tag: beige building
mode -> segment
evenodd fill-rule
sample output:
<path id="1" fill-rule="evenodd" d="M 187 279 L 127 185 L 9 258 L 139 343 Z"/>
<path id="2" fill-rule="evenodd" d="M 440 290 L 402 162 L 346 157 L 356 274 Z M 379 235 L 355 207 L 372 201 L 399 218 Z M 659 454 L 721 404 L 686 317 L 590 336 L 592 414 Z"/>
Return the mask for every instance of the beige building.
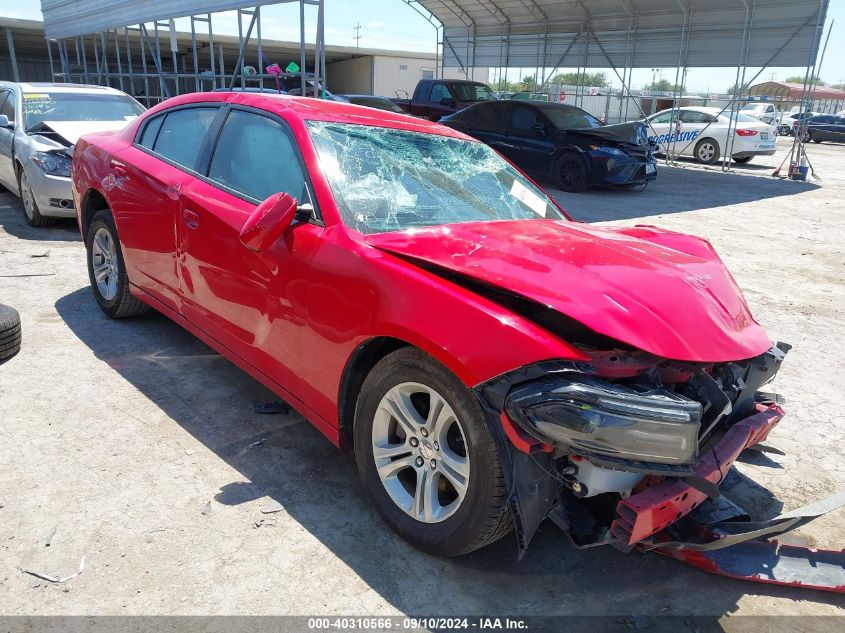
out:
<path id="1" fill-rule="evenodd" d="M 374 49 L 360 56 L 327 64 L 327 84 L 334 93 L 349 93 L 372 94 L 390 97 L 412 95 L 418 80 L 434 78 L 437 59 L 432 54 Z M 486 83 L 488 79 L 488 69 L 475 68 L 470 75 L 470 79 Z M 466 75 L 458 68 L 446 68 L 443 74 L 446 78 L 465 79 Z"/>

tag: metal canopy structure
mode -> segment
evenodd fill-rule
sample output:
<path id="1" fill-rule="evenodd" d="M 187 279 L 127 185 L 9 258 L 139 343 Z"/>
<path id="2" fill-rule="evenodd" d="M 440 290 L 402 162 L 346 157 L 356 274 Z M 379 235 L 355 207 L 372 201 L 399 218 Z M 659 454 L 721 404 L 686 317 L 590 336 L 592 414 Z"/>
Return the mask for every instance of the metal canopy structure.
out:
<path id="1" fill-rule="evenodd" d="M 110 84 L 114 81 L 148 105 L 182 92 L 191 83 L 195 91 L 224 88 L 273 85 L 274 75 L 267 74 L 267 60 L 262 48 L 261 7 L 270 4 L 299 4 L 299 61 L 301 94 L 306 94 L 306 86 L 316 98 L 324 92 L 326 71 L 324 0 L 41 0 L 52 76 L 66 80 Z M 228 74 L 224 61 L 223 37 L 217 34 L 217 44 L 212 23 L 214 14 L 235 10 L 237 21 L 237 59 Z M 306 59 L 305 13 L 307 6 L 317 7 L 316 40 L 311 53 L 314 74 L 306 79 Z M 190 41 L 186 51 L 182 50 L 174 20 L 180 18 L 190 19 Z M 254 66 L 245 58 L 253 41 Z M 93 48 L 94 59 L 91 65 L 89 53 Z M 54 60 L 61 71 L 54 71 Z M 184 54 L 190 54 L 190 63 Z"/>
<path id="2" fill-rule="evenodd" d="M 638 68 L 675 66 L 694 67 L 778 66 L 783 67 L 804 66 L 817 45 L 829 0 L 416 0 L 443 24 L 443 65 L 466 68 L 475 66 L 553 68 L 564 66 L 587 68 Z"/>

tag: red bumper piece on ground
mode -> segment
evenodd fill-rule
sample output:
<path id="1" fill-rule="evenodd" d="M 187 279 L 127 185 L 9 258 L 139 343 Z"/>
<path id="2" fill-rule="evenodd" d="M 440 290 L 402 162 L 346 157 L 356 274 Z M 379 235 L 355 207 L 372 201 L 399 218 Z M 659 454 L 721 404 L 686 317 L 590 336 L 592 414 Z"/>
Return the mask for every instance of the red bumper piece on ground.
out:
<path id="1" fill-rule="evenodd" d="M 613 536 L 622 543 L 633 545 L 659 532 L 689 513 L 707 498 L 706 494 L 689 485 L 682 479 L 669 479 L 619 501 L 616 511 L 616 517 L 610 528 Z M 720 484 L 741 452 L 750 446 L 764 441 L 772 428 L 782 419 L 784 412 L 777 404 L 765 405 L 758 404 L 756 413 L 734 424 L 726 433 L 713 450 L 703 453 L 695 469 L 698 476 L 715 484 Z"/>
<path id="2" fill-rule="evenodd" d="M 835 593 L 845 593 L 845 551 L 825 550 L 781 544 L 775 541 L 752 540 L 722 549 L 706 551 L 676 550 L 658 548 L 652 551 L 671 557 L 708 572 L 737 579 L 761 583 L 813 589 Z"/>

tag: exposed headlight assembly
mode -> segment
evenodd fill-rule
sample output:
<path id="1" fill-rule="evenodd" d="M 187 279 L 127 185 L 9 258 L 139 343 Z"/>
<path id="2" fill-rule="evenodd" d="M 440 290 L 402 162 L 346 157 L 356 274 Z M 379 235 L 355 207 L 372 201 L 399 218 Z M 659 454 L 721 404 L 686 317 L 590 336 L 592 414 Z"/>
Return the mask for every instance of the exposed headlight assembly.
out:
<path id="1" fill-rule="evenodd" d="M 71 173 L 71 159 L 63 154 L 51 152 L 35 152 L 32 156 L 33 162 L 44 172 L 49 175 L 65 177 L 70 177 Z"/>
<path id="2" fill-rule="evenodd" d="M 632 461 L 676 465 L 692 464 L 696 461 L 702 408 L 699 403 L 662 388 L 639 392 L 626 386 L 608 383 L 582 374 L 563 374 L 517 387 L 507 397 L 505 408 L 510 418 L 530 433 L 545 442 L 583 452 Z"/>
<path id="3" fill-rule="evenodd" d="M 604 146 L 590 145 L 590 149 L 596 151 L 600 151 L 609 154 L 617 156 L 622 156 L 626 157 L 629 155 L 624 151 L 617 148 L 608 146 Z"/>

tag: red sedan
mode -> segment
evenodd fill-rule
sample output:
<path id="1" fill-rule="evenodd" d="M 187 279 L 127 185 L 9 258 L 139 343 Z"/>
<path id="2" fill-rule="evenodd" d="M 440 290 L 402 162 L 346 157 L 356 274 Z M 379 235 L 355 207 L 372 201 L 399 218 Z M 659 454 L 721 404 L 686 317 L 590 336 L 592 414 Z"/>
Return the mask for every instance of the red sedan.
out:
<path id="1" fill-rule="evenodd" d="M 651 227 L 599 228 L 571 221 L 541 189 L 486 145 L 441 125 L 347 104 L 255 93 L 201 93 L 172 98 L 147 112 L 120 132 L 82 137 L 72 158 L 74 196 L 95 300 L 114 319 L 136 315 L 151 307 L 173 319 L 286 400 L 338 446 L 351 439 L 364 488 L 387 523 L 414 546 L 439 555 L 458 555 L 485 546 L 514 528 L 523 549 L 542 520 L 551 517 L 580 545 L 613 542 L 625 547 L 661 538 L 662 531 L 711 496 L 740 450 L 764 439 L 783 411 L 758 389 L 776 373 L 787 347 L 776 347 L 751 315 L 739 288 L 707 241 Z"/>

